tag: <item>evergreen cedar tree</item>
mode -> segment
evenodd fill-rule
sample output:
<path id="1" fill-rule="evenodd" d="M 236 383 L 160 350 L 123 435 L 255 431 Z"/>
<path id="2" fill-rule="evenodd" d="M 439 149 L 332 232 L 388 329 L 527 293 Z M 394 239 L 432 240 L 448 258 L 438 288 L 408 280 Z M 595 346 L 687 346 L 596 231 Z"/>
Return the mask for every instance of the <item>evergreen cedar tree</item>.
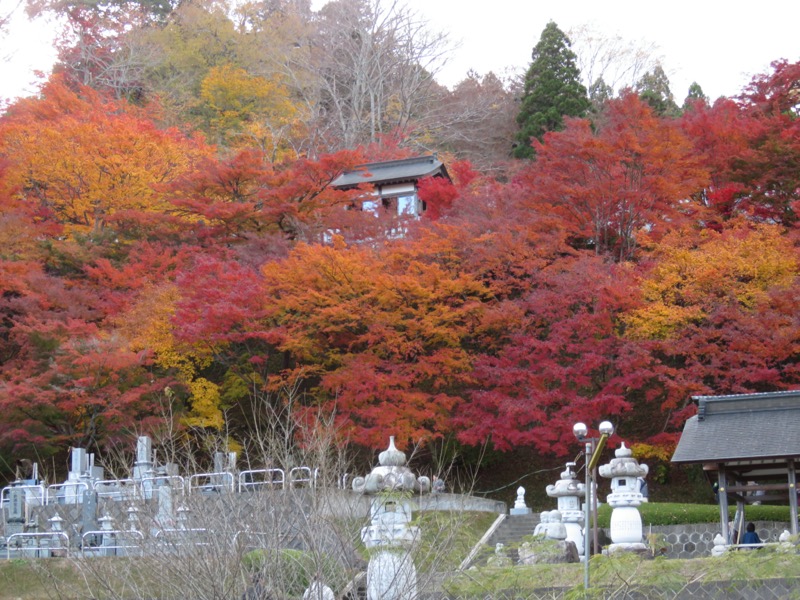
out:
<path id="1" fill-rule="evenodd" d="M 680 111 L 671 92 L 668 78 L 661 65 L 657 65 L 652 71 L 646 73 L 636 84 L 636 89 L 641 99 L 651 106 L 656 115 L 667 117 L 675 117 L 679 115 Z"/>
<path id="2" fill-rule="evenodd" d="M 512 154 L 517 158 L 531 158 L 535 154 L 531 144 L 533 139 L 541 140 L 547 131 L 560 130 L 563 126 L 563 117 L 581 117 L 585 115 L 590 105 L 586 89 L 580 81 L 580 72 L 576 64 L 577 58 L 566 35 L 551 20 L 543 31 L 540 40 L 534 48 L 532 54 L 532 62 L 526 74 L 521 107 L 516 120 L 520 128 L 516 138 L 516 145 Z"/>

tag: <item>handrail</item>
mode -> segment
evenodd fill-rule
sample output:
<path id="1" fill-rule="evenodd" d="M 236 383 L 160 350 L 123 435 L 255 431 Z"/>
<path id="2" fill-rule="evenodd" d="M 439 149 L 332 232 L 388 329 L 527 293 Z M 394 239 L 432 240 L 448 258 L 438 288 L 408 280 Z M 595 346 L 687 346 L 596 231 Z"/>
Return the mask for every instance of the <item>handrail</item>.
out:
<path id="1" fill-rule="evenodd" d="M 57 538 L 65 540 L 65 545 L 56 546 L 41 546 L 40 544 L 35 547 L 26 547 L 21 545 L 14 547 L 14 550 L 23 552 L 32 551 L 40 551 L 45 550 L 49 551 L 56 550 L 64 550 L 69 556 L 69 536 L 64 532 L 26 532 L 22 533 L 15 533 L 9 536 L 6 541 L 6 559 L 11 559 L 12 544 L 12 540 L 17 539 L 52 539 Z"/>
<path id="2" fill-rule="evenodd" d="M 240 535 L 244 537 L 249 536 L 255 536 L 253 537 L 275 535 L 275 533 L 267 532 L 244 530 L 238 530 L 233 537 L 232 543 L 233 547 L 237 547 L 237 545 Z M 259 548 L 263 546 L 246 546 L 248 547 Z"/>
<path id="3" fill-rule="evenodd" d="M 85 542 L 88 536 L 98 536 L 105 540 L 105 536 L 116 535 L 118 539 L 130 536 L 138 537 L 140 541 L 144 542 L 144 536 L 142 532 L 135 530 L 97 530 L 95 531 L 86 531 L 81 537 L 81 556 L 86 556 L 87 549 L 93 551 L 92 553 L 96 553 L 101 550 L 116 550 L 121 549 L 138 548 L 140 551 L 142 548 L 141 544 L 123 544 L 107 545 L 102 543 L 96 546 L 87 546 Z"/>
<path id="4" fill-rule="evenodd" d="M 312 469 L 306 466 L 292 468 L 289 473 L 289 482 L 290 488 L 296 484 L 308 483 L 311 487 L 315 487 L 319 472 L 319 468 Z M 297 475 L 301 473 L 305 475 Z"/>
<path id="5" fill-rule="evenodd" d="M 281 489 L 285 488 L 286 479 L 284 470 L 279 468 L 272 468 L 270 469 L 256 469 L 241 471 L 238 476 L 238 491 L 241 492 L 246 489 L 257 489 L 264 486 L 277 486 Z M 248 477 L 252 479 L 253 475 L 264 475 L 269 477 L 268 479 L 253 481 L 254 480 L 247 481 Z"/>
<path id="6" fill-rule="evenodd" d="M 204 533 L 210 531 L 206 528 L 166 528 L 160 529 L 156 531 L 154 537 L 157 538 L 162 534 L 195 534 Z"/>
<path id="7" fill-rule="evenodd" d="M 233 474 L 229 472 L 211 472 L 209 473 L 200 473 L 192 475 L 189 480 L 189 492 L 191 493 L 195 488 L 208 489 L 216 491 L 223 485 L 228 488 L 230 492 L 235 492 L 235 482 Z M 206 478 L 211 480 L 209 482 L 201 485 L 197 485 L 193 482 L 202 478 Z M 226 483 L 215 483 L 213 478 L 218 478 L 221 480 L 226 480 Z"/>
<path id="8" fill-rule="evenodd" d="M 160 482 L 167 482 L 171 487 L 180 489 L 182 495 L 186 495 L 186 481 L 184 477 L 179 475 L 162 475 L 158 476 L 153 476 L 145 477 L 140 480 L 140 484 L 144 496 L 145 489 L 144 488 L 146 483 L 150 483 L 151 487 L 149 491 L 151 492 L 159 486 L 155 485 Z"/>
<path id="9" fill-rule="evenodd" d="M 467 569 L 475 559 L 479 553 L 486 545 L 491 537 L 505 520 L 507 516 L 505 513 L 501 513 L 483 535 L 480 540 L 476 543 L 466 557 L 458 567 L 459 572 Z"/>
<path id="10" fill-rule="evenodd" d="M 47 492 L 46 487 L 42 484 L 29 484 L 27 485 L 11 485 L 4 487 L 0 493 L 0 510 L 6 507 L 10 500 L 9 496 L 12 489 L 33 490 L 39 491 L 37 498 L 43 506 L 46 504 Z M 26 495 L 26 503 L 28 502 L 27 493 Z"/>
<path id="11" fill-rule="evenodd" d="M 166 528 L 157 530 L 153 538 L 159 543 L 159 538 L 163 538 L 163 543 L 167 544 L 171 543 L 177 546 L 188 544 L 196 546 L 209 546 L 210 544 L 204 534 L 214 535 L 214 531 L 206 528 Z M 199 539 L 182 541 L 181 539 L 190 536 L 198 536 Z"/>
<path id="12" fill-rule="evenodd" d="M 49 505 L 54 503 L 58 503 L 59 499 L 64 499 L 66 505 L 66 495 L 62 496 L 57 495 L 60 490 L 75 487 L 81 487 L 87 492 L 90 488 L 89 483 L 82 481 L 74 481 L 57 484 L 52 484 L 46 487 L 46 504 Z M 83 496 L 76 493 L 74 497 L 74 502 L 70 502 L 73 504 L 80 504 L 83 500 Z M 57 492 L 54 494 L 50 493 L 53 489 Z"/>
<path id="13" fill-rule="evenodd" d="M 98 497 L 114 497 L 118 495 L 125 497 L 135 496 L 136 493 L 135 480 L 128 478 L 120 479 L 100 480 L 93 482 L 93 490 L 97 493 Z M 102 488 L 112 488 L 110 489 L 100 489 Z"/>

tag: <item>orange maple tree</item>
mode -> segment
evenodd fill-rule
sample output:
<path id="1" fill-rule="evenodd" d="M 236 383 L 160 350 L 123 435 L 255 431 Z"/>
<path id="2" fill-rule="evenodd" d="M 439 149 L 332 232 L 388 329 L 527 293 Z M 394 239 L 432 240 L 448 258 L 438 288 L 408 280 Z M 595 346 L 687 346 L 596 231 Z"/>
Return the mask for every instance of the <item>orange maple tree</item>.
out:
<path id="1" fill-rule="evenodd" d="M 470 275 L 449 271 L 397 244 L 381 255 L 364 247 L 346 247 L 341 239 L 329 247 L 299 245 L 285 261 L 264 267 L 267 319 L 275 328 L 277 348 L 291 356 L 293 365 L 282 373 L 280 381 L 304 379 L 309 390 L 334 413 L 356 442 L 367 445 L 383 444 L 389 430 L 402 442 L 430 440 L 450 430 L 452 411 L 460 399 L 458 390 L 467 381 L 471 366 L 468 339 L 479 320 L 485 299 L 486 289 Z"/>
<path id="2" fill-rule="evenodd" d="M 111 215 L 121 211 L 163 212 L 170 208 L 161 186 L 192 169 L 197 161 L 213 151 L 200 140 L 189 138 L 174 130 L 161 130 L 137 110 L 123 102 L 106 99 L 90 88 L 80 88 L 76 93 L 57 77 L 44 86 L 39 97 L 26 98 L 15 104 L 0 123 L 0 153 L 8 162 L 3 181 L 6 190 L 14 190 L 28 202 L 37 204 L 47 211 L 71 233 L 83 233 L 100 230 Z"/>

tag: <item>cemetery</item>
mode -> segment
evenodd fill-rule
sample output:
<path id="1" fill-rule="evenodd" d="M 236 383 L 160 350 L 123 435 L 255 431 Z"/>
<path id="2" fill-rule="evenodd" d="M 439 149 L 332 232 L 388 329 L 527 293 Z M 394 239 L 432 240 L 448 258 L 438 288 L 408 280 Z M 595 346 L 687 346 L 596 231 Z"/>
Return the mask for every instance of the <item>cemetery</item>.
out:
<path id="1" fill-rule="evenodd" d="M 584 590 L 591 591 L 590 566 L 602 576 L 604 560 L 636 570 L 635 561 L 650 561 L 664 569 L 664 560 L 722 557 L 739 549 L 731 533 L 712 523 L 644 527 L 639 508 L 649 503 L 643 492 L 648 470 L 622 441 L 607 464 L 597 465 L 610 432 L 600 425 L 601 437 L 587 441 L 584 424 L 576 424 L 576 436 L 586 446 L 585 482 L 578 481 L 578 464 L 569 461 L 558 479 L 545 490 L 553 505 L 538 514 L 527 505 L 525 487 L 518 487 L 512 508 L 497 500 L 447 492 L 444 480 L 415 474 L 391 437 L 373 469 L 365 475 L 330 474 L 313 465 L 238 469 L 236 452 L 215 452 L 210 472 L 184 473 L 175 464 L 158 462 L 149 436 L 137 438 L 135 457 L 128 479 L 107 478 L 92 453 L 74 447 L 66 480 L 48 484 L 39 477 L 38 464 L 25 465 L 18 479 L 2 489 L 3 526 L 0 558 L 45 566 L 68 560 L 99 587 L 122 587 L 106 597 L 134 597 L 123 590 L 134 580 L 155 579 L 142 585 L 156 597 L 181 597 L 174 585 L 192 588 L 182 597 L 249 598 L 364 598 L 368 600 L 409 600 L 426 597 L 488 597 L 473 588 L 476 580 L 489 596 L 557 597 L 566 590 L 542 581 L 539 591 L 513 592 L 516 587 L 531 588 L 532 569 L 544 567 L 582 569 Z M 798 541 L 795 523 L 757 522 L 759 537 L 778 561 L 796 560 Z M 674 582 L 647 597 L 720 597 L 719 584 L 700 584 L 676 591 Z M 467 548 L 451 544 L 452 530 L 467 529 L 470 522 L 481 524 Z M 455 514 L 451 532 L 443 534 L 436 520 L 419 515 Z M 760 586 L 771 593 L 788 584 L 791 571 L 783 568 L 781 577 Z M 597 527 L 598 504 L 611 516 L 607 527 Z"/>

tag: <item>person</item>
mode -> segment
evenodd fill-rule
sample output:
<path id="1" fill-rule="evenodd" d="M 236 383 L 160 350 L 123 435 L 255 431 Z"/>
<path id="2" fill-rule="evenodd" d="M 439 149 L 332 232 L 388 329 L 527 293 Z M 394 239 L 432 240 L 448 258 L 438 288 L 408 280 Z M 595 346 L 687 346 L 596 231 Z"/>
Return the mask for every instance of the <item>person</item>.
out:
<path id="1" fill-rule="evenodd" d="M 761 544 L 761 540 L 756 531 L 755 530 L 755 524 L 751 522 L 746 525 L 746 531 L 741 544 Z M 753 547 L 750 547 L 751 550 Z"/>
<path id="2" fill-rule="evenodd" d="M 649 498 L 649 494 L 648 485 L 646 481 L 642 476 L 636 479 L 638 482 L 639 492 L 642 496 L 642 501 L 647 502 Z"/>

